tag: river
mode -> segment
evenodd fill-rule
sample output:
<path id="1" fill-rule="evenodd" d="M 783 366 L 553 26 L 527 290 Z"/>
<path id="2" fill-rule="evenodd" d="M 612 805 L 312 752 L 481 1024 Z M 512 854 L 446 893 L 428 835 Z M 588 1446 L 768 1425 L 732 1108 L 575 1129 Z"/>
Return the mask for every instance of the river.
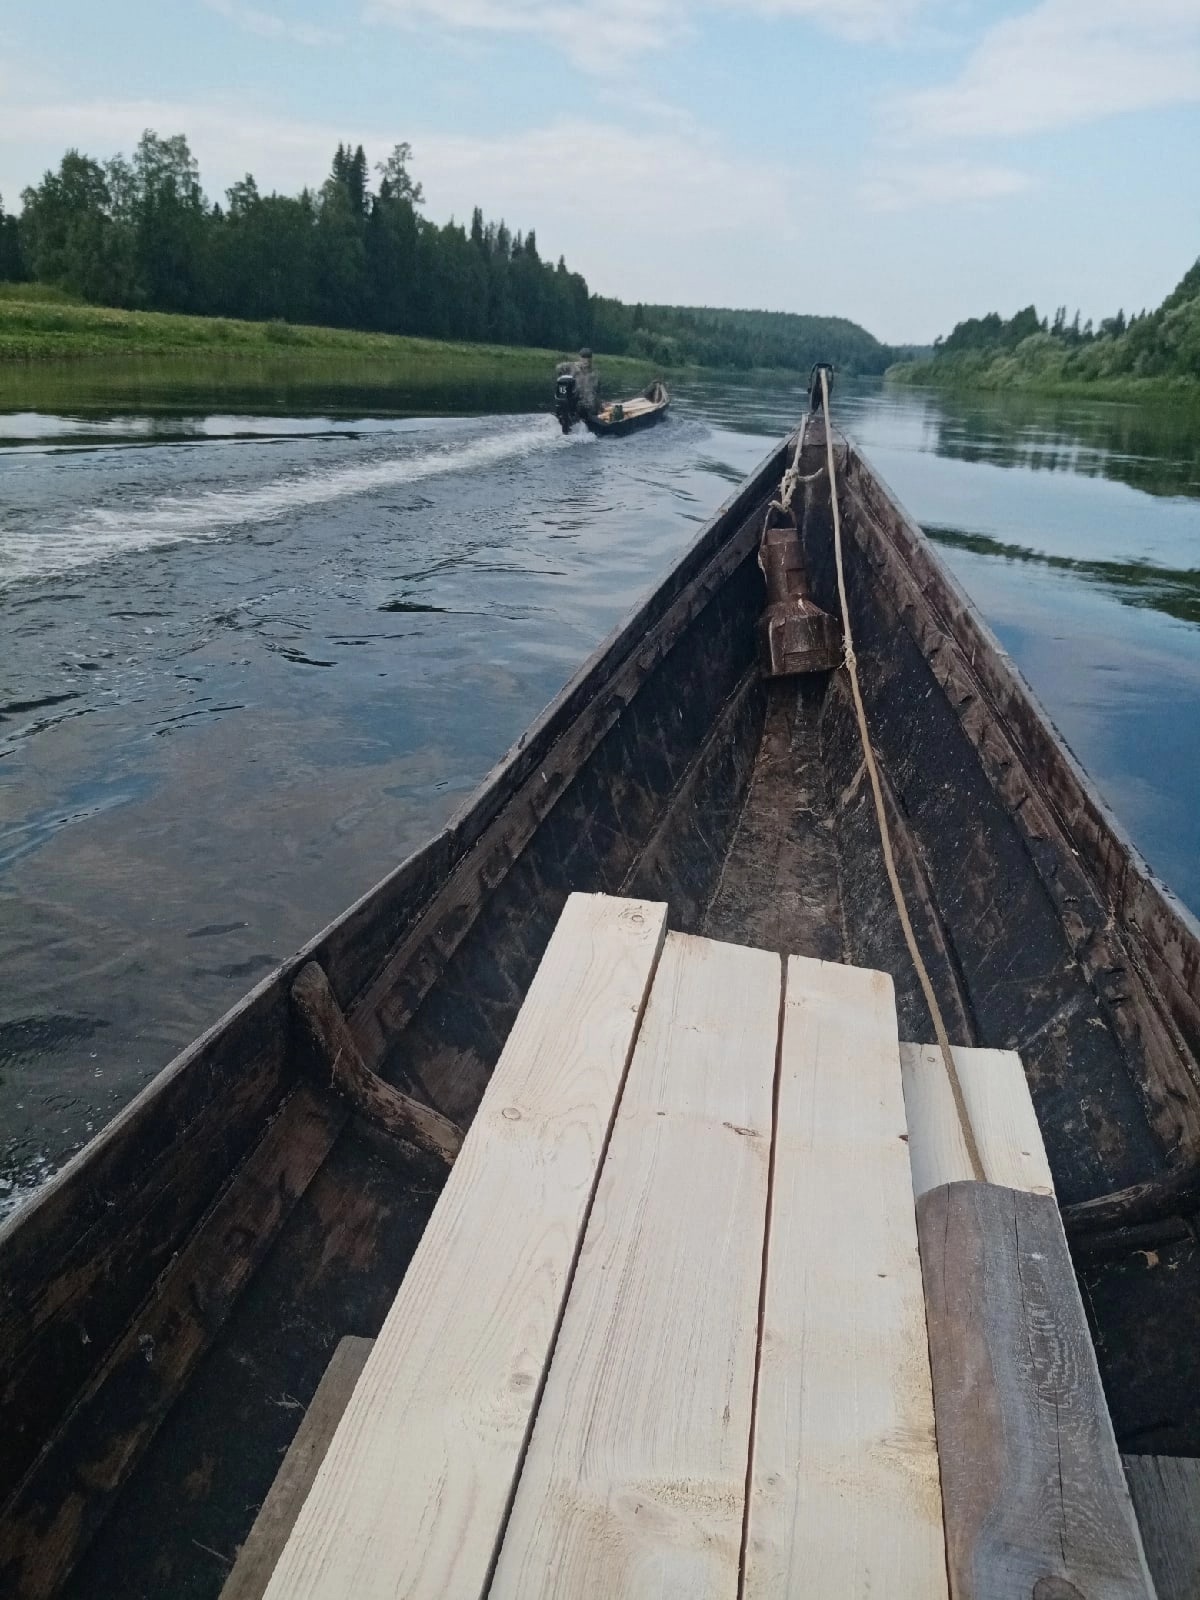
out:
<path id="1" fill-rule="evenodd" d="M 679 555 L 717 504 L 794 422 L 804 399 L 799 385 L 681 384 L 668 422 L 617 444 L 559 435 L 551 418 L 534 413 L 404 418 L 381 415 L 386 390 L 359 397 L 376 415 L 344 417 L 348 394 L 289 396 L 194 392 L 180 409 L 90 394 L 83 413 L 24 409 L 17 379 L 0 386 L 0 1210 L 31 1191 L 181 1047 L 440 824 L 600 640 Z M 835 414 L 939 546 L 1150 863 L 1194 909 L 1200 905 L 1200 445 L 1193 418 L 1085 402 L 954 398 L 847 383 L 835 391 Z"/>

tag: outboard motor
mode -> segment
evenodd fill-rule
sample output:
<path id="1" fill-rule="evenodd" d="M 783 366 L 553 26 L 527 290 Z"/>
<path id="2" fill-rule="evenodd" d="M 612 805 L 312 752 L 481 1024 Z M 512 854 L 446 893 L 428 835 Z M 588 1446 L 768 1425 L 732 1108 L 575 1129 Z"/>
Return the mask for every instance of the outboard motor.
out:
<path id="1" fill-rule="evenodd" d="M 570 432 L 572 428 L 580 419 L 578 385 L 576 375 L 570 371 L 558 373 L 555 383 L 555 413 L 564 434 Z"/>

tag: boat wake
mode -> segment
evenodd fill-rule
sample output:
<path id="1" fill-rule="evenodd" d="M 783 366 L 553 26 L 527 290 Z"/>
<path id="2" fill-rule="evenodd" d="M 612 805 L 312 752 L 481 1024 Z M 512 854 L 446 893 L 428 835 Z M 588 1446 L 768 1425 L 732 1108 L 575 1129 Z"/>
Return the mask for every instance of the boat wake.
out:
<path id="1" fill-rule="evenodd" d="M 30 578 L 50 576 L 131 553 L 181 543 L 222 537 L 237 528 L 254 526 L 314 507 L 441 475 L 484 469 L 569 443 L 542 419 L 522 418 L 520 424 L 464 441 L 459 435 L 433 445 L 423 440 L 416 450 L 316 471 L 304 470 L 249 487 L 207 490 L 190 497 L 162 496 L 148 503 L 96 508 L 70 522 L 53 527 L 0 528 L 0 588 Z"/>

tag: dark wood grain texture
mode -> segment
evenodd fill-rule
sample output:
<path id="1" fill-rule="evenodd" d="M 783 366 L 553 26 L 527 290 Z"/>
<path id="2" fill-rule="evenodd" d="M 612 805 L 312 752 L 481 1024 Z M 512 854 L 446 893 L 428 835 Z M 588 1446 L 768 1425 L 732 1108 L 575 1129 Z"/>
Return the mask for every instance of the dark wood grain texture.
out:
<path id="1" fill-rule="evenodd" d="M 1165 1153 L 1179 1160 L 1200 1151 L 1200 1090 L 1196 1062 L 1200 1041 L 1200 929 L 1195 918 L 1153 875 L 1070 752 L 987 625 L 919 528 L 902 512 L 872 467 L 851 450 L 844 477 L 851 505 L 843 512 L 862 559 L 859 575 L 901 616 L 978 758 L 998 799 L 1019 830 L 1072 951 L 1095 994 Z M 1016 1040 L 1028 1067 L 1027 1044 Z"/>
<path id="2" fill-rule="evenodd" d="M 450 1166 L 464 1141 L 461 1128 L 437 1111 L 388 1084 L 364 1064 L 348 1024 L 321 966 L 311 961 L 300 970 L 292 985 L 291 998 L 330 1073 L 331 1086 L 357 1110 L 403 1143 Z"/>
<path id="3" fill-rule="evenodd" d="M 304 1088 L 296 1090 L 190 1240 L 159 1279 L 145 1307 L 43 1451 L 35 1472 L 29 1475 L 6 1508 L 0 1528 L 0 1592 L 17 1600 L 44 1600 L 56 1594 L 231 1311 L 235 1301 L 276 1240 L 284 1222 L 329 1153 L 348 1115 L 341 1107 Z"/>
<path id="4" fill-rule="evenodd" d="M 304 1077 L 329 1082 L 289 996 L 305 962 L 321 964 L 367 1066 L 392 1086 L 466 1127 L 472 1118 L 568 892 L 580 888 L 668 901 L 678 930 L 852 961 L 891 972 L 906 1032 L 927 1037 L 927 1018 L 890 898 L 851 706 L 837 674 L 787 707 L 755 674 L 754 632 L 764 599 L 755 553 L 765 510 L 791 450 L 783 444 L 734 492 L 645 602 L 596 651 L 436 838 L 382 880 L 177 1059 L 56 1180 L 0 1228 L 0 1543 L 29 1536 L 28 1507 L 79 1518 L 81 1562 L 67 1583 L 68 1600 L 110 1600 L 113 1595 L 212 1600 L 291 1437 L 273 1384 L 310 1397 L 339 1337 L 380 1326 L 447 1168 L 442 1158 L 412 1158 L 330 1094 L 326 1110 L 345 1130 L 272 1238 L 273 1216 L 230 1312 L 199 1361 L 157 1389 L 157 1363 L 126 1359 L 145 1335 L 158 1345 L 161 1295 L 219 1203 Z M 1148 872 L 934 549 L 853 449 L 840 467 L 852 622 L 901 875 L 939 998 L 956 1038 L 1021 1051 L 1063 1204 L 1123 1191 L 1071 1219 L 1124 1223 L 1074 1237 L 1114 1423 L 1125 1448 L 1200 1454 L 1200 1251 L 1175 1182 L 1200 1152 L 1200 928 Z M 805 491 L 815 598 L 833 610 L 828 485 L 817 479 Z M 126 1478 L 91 1468 L 111 1450 Z M 296 1160 L 317 1159 L 302 1136 Z"/>
<path id="5" fill-rule="evenodd" d="M 264 1592 L 364 1366 L 375 1340 L 349 1335 L 340 1341 L 255 1521 L 221 1593 L 221 1600 L 260 1600 Z"/>
<path id="6" fill-rule="evenodd" d="M 1150 1180 L 1064 1208 L 1063 1221 L 1068 1235 L 1074 1239 L 1144 1223 L 1151 1223 L 1191 1214 L 1200 1209 L 1200 1165 L 1193 1163 Z"/>
<path id="7" fill-rule="evenodd" d="M 1149 1566 L 1157 1589 L 1158 1600 L 1195 1600 L 1200 1594 L 1200 1462 L 1197 1458 L 1144 1455 L 1126 1455 L 1122 1459 L 1139 1522 Z"/>
<path id="8" fill-rule="evenodd" d="M 952 1600 L 1154 1600 L 1152 1588 L 1098 1375 L 1097 1364 L 1054 1198 L 966 1181 L 931 1189 L 917 1203 Z"/>
<path id="9" fill-rule="evenodd" d="M 49 1436 L 110 1353 L 180 1246 L 264 1131 L 290 1085 L 285 1033 L 286 993 L 275 978 L 261 986 L 169 1066 L 29 1203 L 0 1224 L 0 1450 L 0 1506 L 7 1502 Z"/>

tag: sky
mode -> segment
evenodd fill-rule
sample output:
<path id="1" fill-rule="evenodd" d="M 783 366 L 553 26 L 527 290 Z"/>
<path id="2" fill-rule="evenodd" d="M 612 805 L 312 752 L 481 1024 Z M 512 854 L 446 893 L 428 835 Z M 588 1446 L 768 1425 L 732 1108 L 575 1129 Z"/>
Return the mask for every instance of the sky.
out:
<path id="1" fill-rule="evenodd" d="M 339 140 L 362 141 L 373 163 L 406 139 L 432 220 L 468 219 L 475 203 L 516 230 L 535 227 L 542 256 L 564 255 L 596 291 L 638 301 L 740 306 L 849 316 L 889 342 L 927 342 L 967 315 L 1066 304 L 1094 317 L 1156 305 L 1200 253 L 1200 0 L 340 0 L 0 0 L 0 195 L 7 207 L 72 145 L 100 159 L 132 148 L 144 128 L 188 135 L 211 199 L 250 170 L 263 190 L 319 185 Z"/>

